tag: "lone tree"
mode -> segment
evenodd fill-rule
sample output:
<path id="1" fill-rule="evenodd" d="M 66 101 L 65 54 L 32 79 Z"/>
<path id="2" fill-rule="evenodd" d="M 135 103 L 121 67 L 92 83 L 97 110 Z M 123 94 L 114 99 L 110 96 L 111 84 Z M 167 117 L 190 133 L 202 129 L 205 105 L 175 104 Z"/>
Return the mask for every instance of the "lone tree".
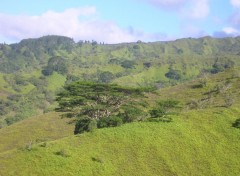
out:
<path id="1" fill-rule="evenodd" d="M 79 117 L 79 120 L 76 125 L 75 133 L 79 133 L 83 131 L 89 131 L 89 127 L 95 124 L 100 128 L 107 126 L 101 125 L 106 122 L 111 126 L 119 126 L 120 122 L 127 123 L 124 119 L 126 118 L 121 116 L 124 110 L 123 106 L 131 102 L 135 98 L 142 95 L 143 91 L 142 89 L 130 88 L 123 87 L 113 84 L 108 84 L 88 82 L 76 82 L 68 85 L 64 87 L 64 91 L 58 94 L 57 99 L 59 106 L 58 110 L 71 112 L 73 116 Z M 97 123 L 90 123 L 94 121 Z"/>

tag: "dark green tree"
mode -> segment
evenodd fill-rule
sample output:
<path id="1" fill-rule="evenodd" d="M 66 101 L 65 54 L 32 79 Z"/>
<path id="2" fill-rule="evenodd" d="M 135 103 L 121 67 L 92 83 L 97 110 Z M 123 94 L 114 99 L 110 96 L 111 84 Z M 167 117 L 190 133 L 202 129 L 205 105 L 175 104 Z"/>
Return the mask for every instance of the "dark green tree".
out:
<path id="1" fill-rule="evenodd" d="M 124 122 L 129 122 L 133 121 L 132 116 L 136 114 L 132 109 L 127 113 L 125 108 L 122 107 L 128 105 L 132 100 L 142 95 L 144 90 L 142 89 L 131 88 L 123 87 L 113 84 L 108 84 L 88 82 L 74 82 L 64 87 L 64 91 L 60 92 L 57 96 L 57 100 L 59 104 L 58 110 L 63 111 L 67 111 L 71 113 L 71 116 L 75 116 L 79 118 L 79 120 L 76 124 L 74 133 L 76 134 L 85 131 L 90 131 L 96 126 L 99 128 L 117 126 L 121 125 Z M 120 112 L 124 112 L 125 116 L 122 116 Z"/>
<path id="2" fill-rule="evenodd" d="M 98 119 L 103 117 L 107 117 L 113 114 L 118 111 L 123 104 L 127 103 L 130 98 L 138 96 L 142 94 L 142 90 L 138 89 L 122 87 L 117 85 L 111 84 L 107 84 L 87 82 L 74 82 L 64 87 L 64 91 L 58 94 L 57 100 L 59 104 L 59 110 L 66 111 L 71 111 L 78 110 L 77 115 L 86 116 L 92 119 Z"/>

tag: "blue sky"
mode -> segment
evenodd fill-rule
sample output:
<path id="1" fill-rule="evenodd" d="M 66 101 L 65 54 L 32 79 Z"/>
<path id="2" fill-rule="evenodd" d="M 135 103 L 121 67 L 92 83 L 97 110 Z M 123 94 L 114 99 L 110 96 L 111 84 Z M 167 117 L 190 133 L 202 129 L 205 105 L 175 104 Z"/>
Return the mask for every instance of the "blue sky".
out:
<path id="1" fill-rule="evenodd" d="M 46 35 L 62 35 L 74 38 L 75 41 L 84 40 L 95 40 L 99 42 L 111 43 L 130 42 L 141 40 L 148 42 L 155 41 L 159 41 L 174 40 L 179 38 L 194 37 L 196 38 L 208 35 L 215 37 L 234 37 L 240 35 L 240 0 L 120 0 L 47 0 L 35 1 L 31 0 L 9 0 L 1 2 L 0 11 L 0 43 L 4 42 L 9 43 L 18 42 L 23 39 L 40 37 Z"/>

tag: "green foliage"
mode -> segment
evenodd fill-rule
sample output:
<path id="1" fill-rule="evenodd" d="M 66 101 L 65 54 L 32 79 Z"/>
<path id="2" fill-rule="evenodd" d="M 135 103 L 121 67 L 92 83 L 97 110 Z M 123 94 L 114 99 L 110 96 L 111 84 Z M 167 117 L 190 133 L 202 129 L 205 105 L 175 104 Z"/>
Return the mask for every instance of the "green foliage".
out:
<path id="1" fill-rule="evenodd" d="M 240 118 L 239 119 L 235 119 L 237 120 L 231 125 L 236 128 L 240 128 Z"/>
<path id="2" fill-rule="evenodd" d="M 142 110 L 142 107 L 140 108 L 131 104 L 126 104 L 128 105 L 123 106 L 122 109 L 123 112 L 119 113 L 118 116 L 120 116 L 123 120 L 124 123 L 129 123 L 139 121 L 145 120 L 143 119 L 147 118 L 148 114 Z"/>
<path id="3" fill-rule="evenodd" d="M 117 85 L 86 82 L 76 82 L 65 86 L 65 90 L 59 93 L 57 99 L 59 106 L 58 110 L 65 111 L 70 111 L 77 114 L 75 115 L 81 118 L 76 124 L 74 134 L 81 133 L 84 131 L 89 131 L 91 124 L 92 120 L 96 121 L 98 128 L 109 127 L 114 126 L 118 126 L 124 122 L 129 122 L 134 121 L 140 110 L 132 107 L 125 108 L 131 101 L 130 97 L 131 98 L 137 97 L 141 95 L 143 91 L 141 89 L 131 88 L 122 87 Z M 123 119 L 117 116 L 121 111 L 121 107 L 125 105 Z"/>
<path id="4" fill-rule="evenodd" d="M 106 71 L 101 73 L 100 72 L 99 79 L 98 77 L 99 82 L 105 83 L 109 83 L 110 82 L 115 78 L 114 74 L 108 71 Z"/>
<path id="5" fill-rule="evenodd" d="M 129 98 L 127 97 L 132 96 L 141 95 L 141 89 L 127 88 L 112 84 L 93 83 L 89 82 L 75 82 L 64 87 L 65 90 L 59 93 L 57 99 L 59 103 L 59 109 L 64 111 L 65 110 L 71 110 L 74 108 L 83 108 L 81 113 L 90 117 L 91 118 L 99 118 L 110 114 L 119 109 L 121 105 Z"/>
<path id="6" fill-rule="evenodd" d="M 52 75 L 54 71 L 59 72 L 57 73 L 63 74 L 63 75 L 68 73 L 68 71 L 67 60 L 66 60 L 63 58 L 59 56 L 55 56 L 55 57 L 50 58 L 48 62 L 48 64 L 42 71 L 42 73 L 46 76 Z"/>
<path id="7" fill-rule="evenodd" d="M 104 117 L 99 119 L 97 124 L 98 128 L 113 127 L 119 126 L 123 124 L 123 122 L 121 118 L 117 116 L 110 116 L 108 117 Z"/>
<path id="8" fill-rule="evenodd" d="M 216 63 L 212 66 L 213 68 L 209 71 L 213 74 L 214 74 L 224 71 L 224 66 L 218 63 Z"/>
<path id="9" fill-rule="evenodd" d="M 147 120 L 140 123 L 125 124 L 117 128 L 104 128 L 97 130 L 92 133 L 87 133 L 76 136 L 71 136 L 73 129 L 68 127 L 76 120 L 65 118 L 57 120 L 53 117 L 49 117 L 48 121 L 44 120 L 48 114 L 40 117 L 28 119 L 9 127 L 0 130 L 0 141 L 4 141 L 0 146 L 1 151 L 0 156 L 0 171 L 1 175 L 35 175 L 105 175 L 136 175 L 140 169 L 142 175 L 237 175 L 240 171 L 239 164 L 240 150 L 239 130 L 231 127 L 232 123 L 239 119 L 239 77 L 232 77 L 233 71 L 227 70 L 224 72 L 209 76 L 208 85 L 200 89 L 192 89 L 192 85 L 196 85 L 196 81 L 190 81 L 185 84 L 180 84 L 173 87 L 166 87 L 156 91 L 156 93 L 150 93 L 141 95 L 141 99 L 135 99 L 130 105 L 126 104 L 126 107 L 133 105 L 141 110 L 147 110 L 147 108 L 157 109 L 159 107 L 165 107 L 168 113 L 165 117 L 149 118 L 150 124 Z M 205 92 L 210 92 L 213 90 L 214 106 L 208 106 L 204 109 L 194 109 L 190 110 L 186 107 L 178 116 L 170 115 L 176 112 L 179 106 L 174 100 L 181 100 L 181 106 L 193 99 L 200 100 L 204 99 L 208 96 Z M 19 145 L 24 147 L 27 141 L 33 140 L 40 135 L 50 136 L 54 133 L 59 135 L 50 138 L 55 141 L 48 143 L 47 147 L 43 147 L 33 144 L 31 153 L 24 150 L 15 150 Z M 222 107 L 225 103 L 224 99 L 225 95 L 231 95 L 236 102 L 230 108 Z M 56 156 L 56 151 L 60 152 L 63 148 L 71 157 Z M 119 114 L 124 113 L 125 106 L 122 106 L 120 112 L 113 115 L 123 119 Z M 140 105 L 136 102 L 143 102 L 142 99 L 147 101 L 149 105 Z M 154 123 L 157 122 L 168 122 L 173 118 L 175 122 L 169 123 Z M 123 164 L 123 161 L 128 161 L 132 164 Z M 159 101 L 154 107 L 154 101 Z M 22 143 L 18 144 L 19 141 L 26 141 Z M 69 132 L 63 132 L 67 128 Z M 69 120 L 67 125 L 65 120 Z M 17 101 L 21 101 L 22 97 Z"/>
<path id="10" fill-rule="evenodd" d="M 88 127 L 91 121 L 92 120 L 88 118 L 85 118 L 78 120 L 75 126 L 74 134 L 83 133 L 81 132 L 88 131 Z"/>
<path id="11" fill-rule="evenodd" d="M 97 120 L 93 119 L 89 122 L 87 131 L 92 132 L 96 129 L 97 129 L 97 122 L 98 124 Z"/>
<path id="12" fill-rule="evenodd" d="M 81 79 L 79 77 L 71 74 L 68 74 L 66 80 L 66 84 L 67 84 L 78 81 Z"/>
<path id="13" fill-rule="evenodd" d="M 181 72 L 178 70 L 170 69 L 165 75 L 167 78 L 175 80 L 180 80 L 182 77 Z"/>
<path id="14" fill-rule="evenodd" d="M 71 131 L 62 138 L 49 143 L 45 148 L 38 145 L 33 145 L 34 150 L 30 152 L 23 150 L 11 150 L 0 153 L 0 159 L 1 175 L 15 175 L 28 176 L 30 172 L 33 175 L 49 175 L 53 176 L 66 175 L 82 175 L 86 176 L 97 175 L 101 176 L 114 175 L 157 175 L 171 176 L 176 175 L 222 175 L 237 176 L 240 171 L 239 164 L 240 150 L 239 130 L 232 128 L 229 124 L 230 121 L 234 121 L 239 113 L 239 107 L 237 111 L 224 108 L 188 111 L 176 116 L 173 123 L 151 123 L 147 122 L 126 124 L 116 128 L 104 128 L 91 133 L 82 134 L 76 137 L 71 135 Z M 8 144 L 14 144 L 15 139 L 22 133 L 20 130 L 14 131 L 20 127 L 18 124 L 8 127 L 8 131 L 12 129 L 12 137 L 8 137 Z M 71 157 L 63 157 L 60 155 L 56 155 L 56 151 L 60 153 L 62 149 Z M 42 126 L 48 133 L 51 128 L 51 133 L 58 129 L 61 134 L 61 129 L 57 128 L 53 131 L 51 125 L 47 128 Z M 0 137 L 2 142 L 3 132 L 1 134 L 2 128 Z M 37 120 L 42 121 L 43 116 Z M 5 136 L 9 135 L 6 130 Z M 49 118 L 50 123 L 53 118 Z M 53 125 L 57 127 L 57 124 Z"/>
<path id="15" fill-rule="evenodd" d="M 174 111 L 177 107 L 178 109 L 179 101 L 175 100 L 164 100 L 166 101 L 161 101 L 157 102 L 157 106 L 149 111 L 149 112 L 151 116 L 151 118 L 159 118 L 164 120 L 164 118 L 168 120 L 165 121 L 171 121 L 171 118 L 167 116 L 175 113 L 174 112 Z"/>
<path id="16" fill-rule="evenodd" d="M 80 118 L 75 125 L 74 135 L 75 134 L 83 133 L 84 131 L 89 132 L 90 132 L 94 131 L 97 127 L 98 123 L 95 119 L 85 118 Z"/>
<path id="17" fill-rule="evenodd" d="M 155 109 L 150 110 L 150 114 L 152 118 L 164 117 L 166 114 L 166 110 L 162 107 L 158 107 Z"/>
<path id="18" fill-rule="evenodd" d="M 139 45 L 135 45 L 134 44 L 133 49 L 140 49 L 140 46 Z"/>
<path id="19" fill-rule="evenodd" d="M 9 106 L 5 106 L 1 114 L 0 121 L 6 124 L 4 119 L 9 118 L 15 122 L 12 118 L 21 120 L 32 115 L 36 115 L 54 109 L 56 105 L 53 101 L 55 92 L 59 90 L 64 85 L 79 80 L 84 80 L 107 83 L 115 83 L 124 86 L 130 86 L 134 87 L 143 86 L 149 86 L 161 88 L 195 79 L 203 70 L 207 73 L 214 73 L 239 66 L 239 50 L 240 42 L 239 38 L 232 38 L 216 39 L 208 37 L 197 39 L 184 39 L 168 42 L 157 42 L 147 43 L 141 42 L 124 44 L 108 45 L 100 45 L 93 41 L 82 41 L 75 43 L 71 38 L 60 36 L 45 36 L 35 39 L 31 39 L 23 40 L 19 43 L 7 45 L 8 44 L 0 44 L 0 91 L 1 99 L 6 100 L 7 96 L 17 94 L 24 95 L 25 100 L 17 101 L 10 102 Z M 211 83 L 207 86 L 201 85 L 194 87 L 203 89 L 207 88 Z M 221 105 L 226 101 L 226 105 L 231 103 L 230 99 L 224 99 Z M 20 109 L 28 109 L 28 113 L 20 112 Z M 29 113 L 30 109 L 34 109 L 35 113 Z M 176 71 L 171 73 L 169 67 Z M 52 92 L 47 94 L 45 90 Z M 166 78 L 165 74 L 170 76 Z"/>
<path id="20" fill-rule="evenodd" d="M 126 69 L 130 69 L 135 68 L 133 67 L 137 64 L 133 61 L 129 60 L 124 60 L 126 61 L 121 62 L 121 66 Z"/>

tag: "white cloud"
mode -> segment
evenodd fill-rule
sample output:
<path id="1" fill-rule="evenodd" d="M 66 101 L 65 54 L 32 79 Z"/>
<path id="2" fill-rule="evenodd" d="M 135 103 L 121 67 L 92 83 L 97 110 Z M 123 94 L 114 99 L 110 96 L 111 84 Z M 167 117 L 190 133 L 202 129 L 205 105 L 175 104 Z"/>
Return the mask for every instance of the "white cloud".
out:
<path id="1" fill-rule="evenodd" d="M 228 35 L 236 36 L 240 34 L 240 31 L 232 27 L 225 27 L 225 29 L 224 27 L 222 31 Z"/>
<path id="2" fill-rule="evenodd" d="M 231 24 L 231 25 L 235 26 L 240 27 L 240 13 L 239 12 L 235 12 L 229 19 L 229 20 Z"/>
<path id="3" fill-rule="evenodd" d="M 236 37 L 240 35 L 240 30 L 237 29 L 232 27 L 225 27 L 220 31 L 218 31 L 214 32 L 213 36 L 216 37 L 220 38 L 229 37 Z"/>
<path id="4" fill-rule="evenodd" d="M 209 0 L 140 0 L 151 4 L 153 4 L 152 5 L 161 9 L 168 10 L 172 10 L 171 13 L 174 9 L 174 12 L 178 13 L 184 17 L 186 18 L 196 19 L 200 19 L 205 18 L 209 15 L 210 11 Z"/>
<path id="5" fill-rule="evenodd" d="M 188 1 L 192 3 L 190 3 L 188 8 L 185 8 L 181 10 L 181 13 L 185 16 L 192 19 L 201 19 L 206 18 L 209 14 L 210 13 L 209 0 L 194 0 L 192 1 Z"/>
<path id="6" fill-rule="evenodd" d="M 187 0 L 141 0 L 144 1 L 153 5 L 161 8 L 174 9 L 181 7 L 187 2 L 185 1 L 189 1 Z"/>
<path id="7" fill-rule="evenodd" d="M 134 30 L 124 29 L 120 28 L 116 23 L 109 21 L 104 21 L 97 18 L 97 12 L 95 7 L 86 7 L 82 8 L 76 8 L 68 9 L 63 12 L 58 12 L 50 11 L 46 12 L 41 15 L 37 16 L 29 16 L 23 15 L 19 16 L 4 14 L 0 14 L 0 38 L 8 39 L 8 41 L 18 41 L 25 38 L 30 38 L 39 37 L 45 35 L 61 35 L 71 37 L 75 39 L 76 41 L 81 40 L 95 40 L 101 42 L 111 43 L 130 42 L 141 40 L 145 41 L 166 40 L 167 36 L 160 34 L 150 34 Z"/>
<path id="8" fill-rule="evenodd" d="M 230 4 L 231 3 L 233 7 L 238 8 L 240 7 L 240 0 L 230 0 Z"/>

